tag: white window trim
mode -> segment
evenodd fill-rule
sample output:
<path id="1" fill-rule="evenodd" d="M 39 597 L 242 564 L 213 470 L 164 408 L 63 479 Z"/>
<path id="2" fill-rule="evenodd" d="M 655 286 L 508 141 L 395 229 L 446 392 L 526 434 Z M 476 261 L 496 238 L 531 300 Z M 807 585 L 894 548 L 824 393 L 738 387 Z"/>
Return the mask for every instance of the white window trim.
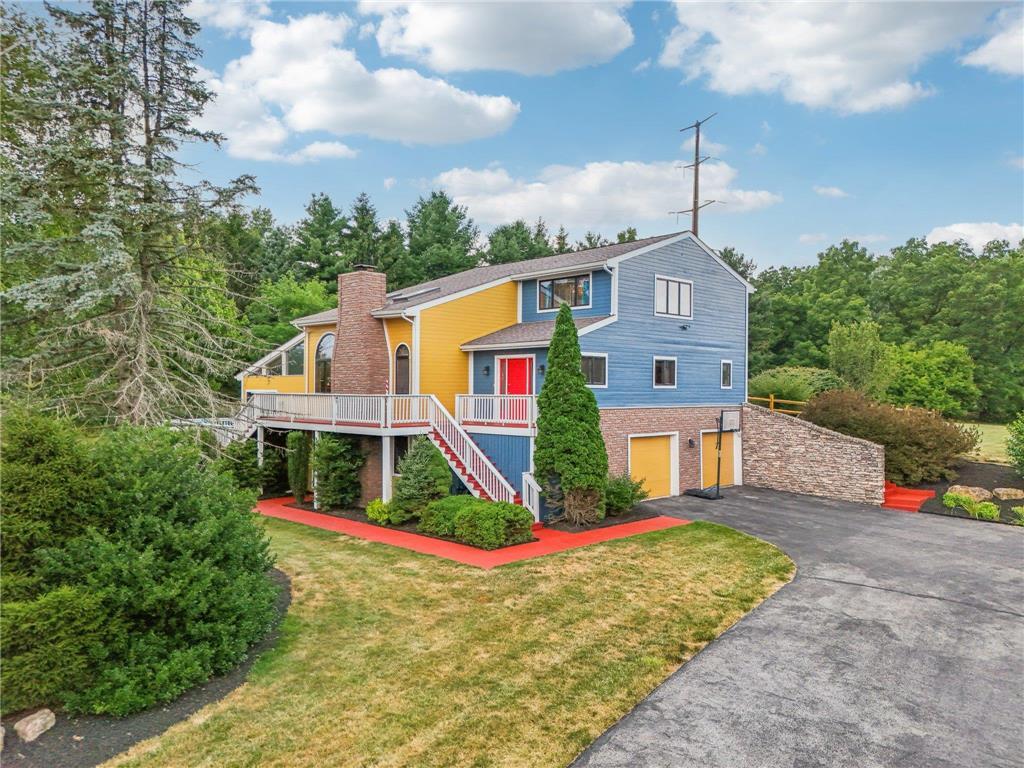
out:
<path id="1" fill-rule="evenodd" d="M 676 389 L 678 382 L 678 362 L 676 357 L 672 356 L 662 356 L 654 355 L 652 362 L 652 387 L 655 389 Z M 660 385 L 656 383 L 656 363 L 659 361 L 667 361 L 668 359 L 674 363 L 674 383 L 671 385 Z"/>
<path id="2" fill-rule="evenodd" d="M 665 275 L 654 274 L 654 300 L 653 305 L 654 309 L 653 316 L 681 320 L 693 320 L 695 296 L 694 298 L 694 286 L 693 281 L 677 277 Z M 690 311 L 688 315 L 657 312 L 657 294 L 658 280 L 664 280 L 687 284 L 690 288 Z"/>
<path id="3" fill-rule="evenodd" d="M 720 388 L 724 390 L 731 390 L 733 387 L 734 370 L 733 361 L 730 359 L 722 359 L 720 362 Z M 723 378 L 724 366 L 728 363 L 730 372 L 729 384 L 728 386 L 722 385 Z"/>
<path id="4" fill-rule="evenodd" d="M 586 387 L 593 389 L 607 389 L 610 375 L 608 361 L 608 353 L 587 352 L 585 353 L 581 353 L 581 359 L 585 357 L 600 358 L 604 358 L 605 362 L 605 384 L 601 385 L 597 385 L 587 384 Z"/>
<path id="5" fill-rule="evenodd" d="M 593 293 L 594 289 L 593 272 L 589 271 L 587 272 L 579 272 L 551 277 L 539 278 L 536 281 L 536 305 L 538 314 L 559 312 L 560 304 L 550 309 L 542 309 L 540 306 L 540 295 L 541 297 L 540 284 L 543 281 L 555 281 L 561 279 L 576 278 L 586 276 L 590 284 L 589 299 L 588 304 L 575 306 L 569 305 L 572 311 L 592 308 L 593 304 Z"/>

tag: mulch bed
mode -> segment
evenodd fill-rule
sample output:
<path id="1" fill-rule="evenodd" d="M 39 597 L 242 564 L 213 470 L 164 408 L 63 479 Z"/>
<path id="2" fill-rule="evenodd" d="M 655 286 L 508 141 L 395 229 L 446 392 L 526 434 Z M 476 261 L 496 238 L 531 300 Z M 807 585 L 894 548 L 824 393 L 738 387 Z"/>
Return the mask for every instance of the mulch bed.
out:
<path id="1" fill-rule="evenodd" d="M 453 538 L 432 535 L 418 530 L 416 519 L 401 524 L 383 526 L 369 519 L 362 509 L 326 510 L 315 510 L 312 503 L 307 501 L 301 504 L 294 502 L 286 504 L 285 506 L 306 511 L 316 511 L 320 513 L 386 528 L 457 543 L 463 543 Z M 544 523 L 546 528 L 569 533 L 580 533 L 653 518 L 658 516 L 658 512 L 637 506 L 628 512 L 614 517 L 607 517 L 595 524 L 578 526 L 565 522 Z M 529 541 L 538 541 L 535 537 Z"/>
<path id="2" fill-rule="evenodd" d="M 921 508 L 921 512 L 974 519 L 962 509 L 947 509 L 941 499 L 951 485 L 961 485 L 984 488 L 990 491 L 998 487 L 1024 488 L 1024 479 L 1010 466 L 996 464 L 973 462 L 963 462 L 955 467 L 957 474 L 955 479 L 915 486 L 915 488 L 933 490 L 936 494 L 935 498 L 927 500 Z M 1010 509 L 1015 506 L 1024 506 L 1024 499 L 1002 501 L 993 497 L 990 501 L 1000 507 L 1000 521 L 986 521 L 1012 524 L 1015 518 Z"/>
<path id="3" fill-rule="evenodd" d="M 258 656 L 273 646 L 279 637 L 280 623 L 291 602 L 290 580 L 286 574 L 276 569 L 271 572 L 271 579 L 281 588 L 275 603 L 277 618 L 270 632 L 251 648 L 244 660 L 232 671 L 190 690 L 171 702 L 136 714 L 121 718 L 106 716 L 71 716 L 57 712 L 55 725 L 32 743 L 23 743 L 13 730 L 14 723 L 33 710 L 4 717 L 2 723 L 6 731 L 2 757 L 4 766 L 18 766 L 22 768 L 90 768 L 106 761 L 137 743 L 160 734 L 173 725 L 187 718 L 202 708 L 225 697 L 245 681 L 249 671 Z"/>

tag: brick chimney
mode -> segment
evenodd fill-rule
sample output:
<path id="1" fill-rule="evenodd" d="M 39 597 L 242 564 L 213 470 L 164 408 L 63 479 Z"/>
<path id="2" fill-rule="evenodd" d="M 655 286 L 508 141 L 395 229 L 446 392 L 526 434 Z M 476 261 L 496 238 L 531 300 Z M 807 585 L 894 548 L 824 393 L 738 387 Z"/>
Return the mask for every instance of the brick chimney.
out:
<path id="1" fill-rule="evenodd" d="M 355 271 L 338 275 L 338 295 L 339 309 L 332 367 L 332 392 L 340 394 L 384 394 L 389 372 L 389 359 L 383 321 L 370 315 L 371 311 L 381 308 L 386 301 L 386 276 L 369 266 L 357 265 Z"/>

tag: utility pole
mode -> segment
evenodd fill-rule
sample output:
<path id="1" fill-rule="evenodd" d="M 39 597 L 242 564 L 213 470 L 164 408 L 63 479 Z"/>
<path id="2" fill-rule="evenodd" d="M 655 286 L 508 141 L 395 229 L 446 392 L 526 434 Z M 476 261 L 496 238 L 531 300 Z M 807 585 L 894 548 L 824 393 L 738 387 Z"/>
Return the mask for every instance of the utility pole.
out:
<path id="1" fill-rule="evenodd" d="M 713 113 L 707 117 L 681 129 L 680 132 L 695 130 L 694 160 L 693 164 L 684 167 L 692 167 L 694 175 L 693 182 L 693 193 L 692 208 L 688 211 L 681 211 L 673 213 L 692 213 L 692 224 L 691 229 L 695 236 L 699 236 L 699 210 L 715 201 L 700 202 L 699 189 L 699 169 L 701 164 L 712 158 L 700 156 L 700 138 L 701 126 L 714 117 L 718 113 Z"/>

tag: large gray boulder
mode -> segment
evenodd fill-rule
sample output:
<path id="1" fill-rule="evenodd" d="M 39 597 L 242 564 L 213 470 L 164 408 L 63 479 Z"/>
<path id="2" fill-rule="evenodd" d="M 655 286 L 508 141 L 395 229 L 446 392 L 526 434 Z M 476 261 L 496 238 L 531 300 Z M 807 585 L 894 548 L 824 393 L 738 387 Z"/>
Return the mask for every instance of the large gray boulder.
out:
<path id="1" fill-rule="evenodd" d="M 14 728 L 19 737 L 24 741 L 29 742 L 33 741 L 53 726 L 56 720 L 53 712 L 49 709 L 45 708 L 23 718 L 15 723 Z"/>

